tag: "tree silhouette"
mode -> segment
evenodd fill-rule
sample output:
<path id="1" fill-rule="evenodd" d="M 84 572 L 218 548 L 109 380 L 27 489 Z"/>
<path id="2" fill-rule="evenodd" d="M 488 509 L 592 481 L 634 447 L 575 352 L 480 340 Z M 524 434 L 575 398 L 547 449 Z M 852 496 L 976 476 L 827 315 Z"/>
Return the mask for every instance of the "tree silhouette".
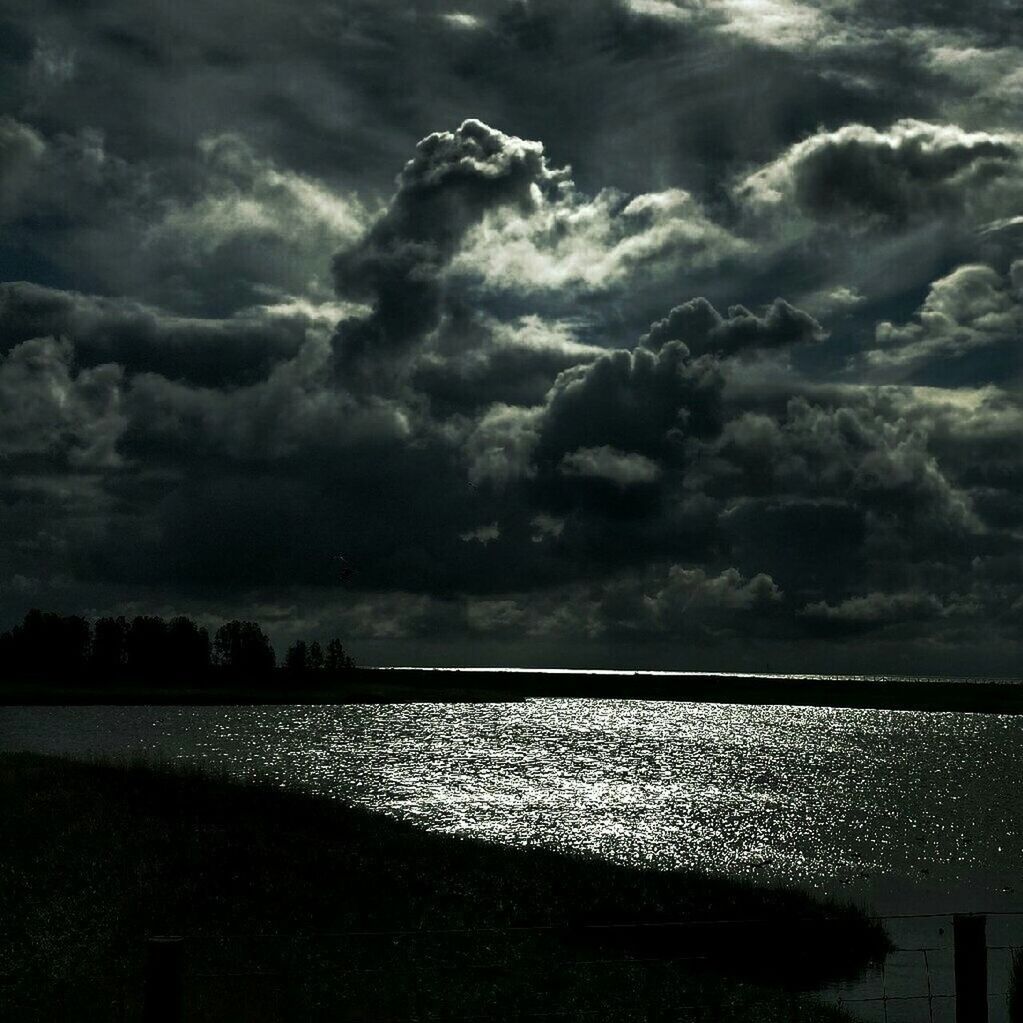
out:
<path id="1" fill-rule="evenodd" d="M 208 671 L 211 665 L 211 645 L 208 631 L 185 616 L 178 616 L 170 621 L 167 630 L 167 638 L 168 642 L 167 657 L 169 667 L 176 675 L 200 675 Z"/>
<path id="2" fill-rule="evenodd" d="M 287 652 L 285 662 L 285 666 L 288 671 L 298 673 L 304 673 L 309 667 L 309 657 L 307 644 L 303 641 L 299 640 L 291 646 Z"/>
<path id="3" fill-rule="evenodd" d="M 142 680 L 168 673 L 169 630 L 167 624 L 162 618 L 153 616 L 136 616 L 129 625 L 126 638 L 126 668 L 134 676 Z"/>
<path id="4" fill-rule="evenodd" d="M 86 620 L 78 616 L 63 616 L 34 609 L 27 613 L 21 625 L 4 634 L 2 646 L 4 665 L 21 674 L 35 675 L 42 674 L 69 675 L 68 681 L 75 681 L 74 675 L 81 672 L 87 665 L 91 643 L 91 631 Z"/>
<path id="5" fill-rule="evenodd" d="M 258 674 L 268 672 L 274 668 L 276 661 L 274 652 L 269 639 L 256 622 L 234 620 L 225 624 L 219 628 L 214 638 L 213 649 L 214 660 L 216 664 L 233 672 L 244 672 Z"/>
<path id="6" fill-rule="evenodd" d="M 256 622 L 233 620 L 219 627 L 211 644 L 208 631 L 184 615 L 167 621 L 160 617 L 140 615 L 128 622 L 123 616 L 99 618 L 92 627 L 84 618 L 34 610 L 27 612 L 22 623 L 0 634 L 0 677 L 15 679 L 19 677 L 47 678 L 59 685 L 77 684 L 83 676 L 91 676 L 99 683 L 122 676 L 134 684 L 165 683 L 169 680 L 190 682 L 209 679 L 212 666 L 252 676 L 268 676 L 276 666 L 275 653 L 268 637 Z M 332 638 L 324 651 L 319 642 L 299 640 L 288 650 L 284 666 L 289 672 L 339 675 L 355 666 L 338 638 Z"/>
<path id="7" fill-rule="evenodd" d="M 308 657 L 308 666 L 311 671 L 322 671 L 324 667 L 324 656 L 323 651 L 318 641 L 314 640 L 309 646 Z"/>
<path id="8" fill-rule="evenodd" d="M 345 650 L 340 640 L 336 637 L 329 640 L 325 660 L 325 668 L 328 673 L 335 674 L 342 673 L 354 667 L 354 662 Z"/>
<path id="9" fill-rule="evenodd" d="M 127 642 L 128 624 L 123 616 L 115 618 L 110 617 L 97 620 L 93 628 L 93 637 L 89 663 L 91 670 L 98 673 L 118 673 L 125 667 L 127 656 Z"/>

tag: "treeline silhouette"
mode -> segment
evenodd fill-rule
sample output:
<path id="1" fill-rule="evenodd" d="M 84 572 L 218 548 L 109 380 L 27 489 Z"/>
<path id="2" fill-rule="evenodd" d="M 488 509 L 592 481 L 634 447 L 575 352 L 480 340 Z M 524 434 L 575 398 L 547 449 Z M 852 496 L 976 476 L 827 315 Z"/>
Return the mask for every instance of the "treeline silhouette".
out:
<path id="1" fill-rule="evenodd" d="M 91 623 L 82 616 L 68 616 L 32 609 L 20 624 L 0 635 L 0 673 L 8 679 L 43 679 L 66 683 L 84 675 L 105 681 L 121 678 L 137 681 L 201 681 L 228 676 L 241 680 L 280 677 L 281 673 L 311 681 L 342 674 L 355 666 L 339 638 L 332 638 L 324 650 L 318 642 L 297 641 L 288 651 L 282 668 L 277 668 L 277 657 L 269 638 L 257 622 L 234 620 L 222 624 L 211 637 L 209 631 L 184 615 L 167 620 L 159 616 L 105 617 Z"/>

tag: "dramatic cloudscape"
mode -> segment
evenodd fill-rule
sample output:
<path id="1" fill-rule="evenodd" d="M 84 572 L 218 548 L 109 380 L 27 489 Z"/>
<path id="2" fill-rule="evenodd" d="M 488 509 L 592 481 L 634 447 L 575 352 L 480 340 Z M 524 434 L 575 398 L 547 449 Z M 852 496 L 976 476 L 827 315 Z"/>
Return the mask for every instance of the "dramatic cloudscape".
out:
<path id="1" fill-rule="evenodd" d="M 252 2 L 7 0 L 0 23 L 0 623 L 7 627 L 31 606 L 90 615 L 151 613 L 260 619 L 276 641 L 340 633 L 361 662 L 851 671 L 1019 673 L 1023 655 L 1023 15 L 1015 0 L 548 0 Z"/>

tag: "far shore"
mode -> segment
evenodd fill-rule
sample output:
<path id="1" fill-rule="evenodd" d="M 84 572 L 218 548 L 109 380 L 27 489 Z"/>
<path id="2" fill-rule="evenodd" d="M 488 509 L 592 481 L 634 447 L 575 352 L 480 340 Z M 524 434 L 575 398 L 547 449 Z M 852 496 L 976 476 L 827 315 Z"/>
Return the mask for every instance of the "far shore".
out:
<path id="1" fill-rule="evenodd" d="M 321 681 L 312 673 L 294 676 L 281 669 L 256 679 L 216 673 L 207 678 L 160 679 L 147 682 L 128 677 L 110 681 L 88 676 L 73 684 L 60 677 L 0 681 L 0 705 L 148 705 L 409 703 L 418 702 L 509 702 L 539 698 L 580 698 L 625 699 L 1010 714 L 1023 714 L 1023 683 L 1016 681 L 972 681 L 841 678 L 835 679 L 796 678 L 767 675 L 633 672 L 612 673 L 564 671 L 476 669 L 357 668 Z"/>

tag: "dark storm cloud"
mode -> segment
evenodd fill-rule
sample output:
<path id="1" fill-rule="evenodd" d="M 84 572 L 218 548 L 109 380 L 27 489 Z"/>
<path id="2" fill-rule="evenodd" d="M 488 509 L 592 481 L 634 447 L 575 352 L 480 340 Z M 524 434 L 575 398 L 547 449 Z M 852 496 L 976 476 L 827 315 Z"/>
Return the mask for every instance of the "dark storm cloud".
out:
<path id="1" fill-rule="evenodd" d="M 782 497 L 744 497 L 728 505 L 720 523 L 736 565 L 747 571 L 755 568 L 768 574 L 795 596 L 807 592 L 840 592 L 862 579 L 867 560 L 864 544 L 867 532 L 867 511 L 855 502 L 834 498 L 816 498 L 794 495 Z"/>
<path id="2" fill-rule="evenodd" d="M 964 5 L 948 0 L 857 0 L 851 5 L 857 13 L 889 24 L 906 25 L 923 25 L 944 28 L 964 29 L 979 36 L 988 36 L 999 42 L 1023 39 L 1023 14 L 1013 0 L 990 0 Z"/>
<path id="3" fill-rule="evenodd" d="M 232 319 L 203 320 L 164 315 L 157 310 L 128 300 L 103 298 L 45 288 L 26 282 L 0 283 L 0 343 L 6 350 L 41 335 L 66 339 L 73 344 L 75 361 L 81 367 L 115 362 L 129 372 L 150 372 L 207 386 L 221 387 L 263 379 L 273 365 L 296 354 L 305 337 L 306 321 L 300 315 L 272 317 L 245 314 Z"/>
<path id="4" fill-rule="evenodd" d="M 454 132 L 434 133 L 422 140 L 398 177 L 397 190 L 384 214 L 371 227 L 362 241 L 335 256 L 333 266 L 337 290 L 344 296 L 373 303 L 370 316 L 341 322 L 335 343 L 340 375 L 354 382 L 375 364 L 399 358 L 440 321 L 442 293 L 440 275 L 468 229 L 495 207 L 510 205 L 528 213 L 536 204 L 541 189 L 553 190 L 561 177 L 547 167 L 541 144 L 507 136 L 475 120 L 467 120 Z"/>
<path id="5" fill-rule="evenodd" d="M 26 462 L 42 467 L 46 471 L 116 468 L 121 462 L 118 445 L 127 421 L 122 407 L 122 367 L 110 364 L 74 371 L 70 346 L 46 337 L 20 343 L 0 359 L 0 455 L 10 473 Z"/>
<path id="6" fill-rule="evenodd" d="M 893 410 L 878 405 L 869 394 L 859 398 L 846 394 L 845 401 L 824 403 L 802 396 L 791 399 L 783 413 L 775 417 L 741 416 L 727 425 L 717 446 L 727 465 L 720 467 L 721 486 L 748 489 L 732 475 L 736 468 L 773 492 L 852 501 L 873 514 L 879 523 L 898 529 L 906 542 L 926 544 L 976 528 L 969 500 L 933 456 L 927 445 L 927 436 L 904 418 L 891 415 Z"/>
<path id="7" fill-rule="evenodd" d="M 42 158 L 45 151 L 45 143 L 38 133 L 29 126 L 20 123 L 10 116 L 2 116 L 0 120 L 0 223 L 16 214 L 21 198 L 30 185 L 36 165 Z"/>
<path id="8" fill-rule="evenodd" d="M 251 306 L 301 296 L 323 300 L 331 296 L 327 260 L 337 245 L 359 236 L 364 212 L 352 195 L 332 193 L 317 181 L 279 167 L 231 132 L 194 139 L 188 170 L 176 163 L 130 162 L 111 151 L 106 135 L 91 126 L 46 138 L 28 126 L 10 122 L 4 161 L 8 215 L 0 256 L 10 262 L 15 247 L 27 249 L 44 268 L 47 282 L 89 292 L 129 296 L 191 316 L 225 316 Z"/>
<path id="9" fill-rule="evenodd" d="M 874 592 L 862 597 L 851 598 L 834 607 L 823 602 L 812 603 L 801 610 L 800 615 L 811 629 L 820 633 L 833 635 L 865 633 L 893 626 L 902 627 L 903 634 L 907 625 L 929 622 L 941 617 L 944 610 L 940 601 L 933 595 L 919 592 L 889 593 Z"/>
<path id="10" fill-rule="evenodd" d="M 642 348 L 605 354 L 589 365 L 564 372 L 558 378 L 548 396 L 538 431 L 539 441 L 538 460 L 560 460 L 563 454 L 580 447 L 592 447 L 608 444 L 623 450 L 658 455 L 690 436 L 700 437 L 715 433 L 720 427 L 720 394 L 723 382 L 717 364 L 711 360 L 692 360 L 684 344 L 671 341 L 654 354 Z"/>
<path id="11" fill-rule="evenodd" d="M 783 299 L 776 299 L 760 318 L 741 305 L 730 307 L 725 318 L 705 299 L 697 298 L 671 310 L 667 317 L 651 325 L 650 331 L 642 339 L 642 343 L 654 349 L 659 349 L 668 341 L 681 340 L 696 354 L 711 353 L 724 357 L 773 349 L 822 340 L 824 332 L 820 324 L 806 312 L 795 308 Z"/>
<path id="12" fill-rule="evenodd" d="M 909 374 L 922 381 L 940 383 L 1005 383 L 1018 386 L 1023 378 L 1023 261 L 1016 261 L 1005 276 L 983 264 L 959 266 L 948 275 L 934 282 L 912 321 L 899 325 L 882 321 L 875 330 L 875 346 L 863 353 L 862 360 L 866 369 L 884 377 L 902 378 Z"/>
<path id="13" fill-rule="evenodd" d="M 687 569 L 680 566 L 656 566 L 644 576 L 614 580 L 602 594 L 597 613 L 602 630 L 611 634 L 648 633 L 664 633 L 676 636 L 721 642 L 741 632 L 745 634 L 772 627 L 772 620 L 783 600 L 783 594 L 768 575 L 761 574 L 747 580 L 736 569 L 727 569 L 718 574 L 710 574 L 699 568 Z"/>
<path id="14" fill-rule="evenodd" d="M 575 338 L 570 324 L 546 321 L 534 315 L 510 321 L 498 321 L 474 314 L 459 304 L 452 304 L 436 332 L 436 343 L 413 359 L 409 381 L 415 393 L 427 397 L 433 414 L 440 418 L 451 415 L 477 413 L 496 403 L 517 406 L 539 405 L 560 371 L 588 363 L 604 352 L 600 347 L 581 343 Z"/>
<path id="15" fill-rule="evenodd" d="M 732 169 L 764 161 L 820 124 L 889 122 L 897 110 L 885 88 L 842 79 L 792 53 L 719 30 L 724 17 L 710 9 L 689 20 L 665 18 L 618 0 L 532 4 L 503 0 L 475 4 L 468 15 L 443 3 L 347 2 L 331 5 L 217 3 L 215 8 L 190 1 L 172 12 L 123 2 L 94 7 L 49 2 L 15 7 L 19 30 L 32 49 L 12 63 L 11 113 L 50 138 L 76 137 L 85 126 L 103 140 L 108 157 L 156 171 L 157 190 L 183 199 L 196 184 L 198 139 L 242 132 L 269 160 L 370 197 L 382 197 L 416 139 L 473 115 L 512 134 L 555 144 L 558 163 L 576 165 L 578 183 L 592 193 L 610 184 L 635 194 L 675 185 L 706 195 L 717 194 Z M 927 115 L 927 99 L 909 99 L 904 66 L 900 71 L 901 114 Z M 756 82 L 733 72 L 756 61 Z M 58 234 L 65 239 L 80 232 L 72 219 Z M 36 227 L 18 233 L 28 243 L 39 242 Z M 74 279 L 72 286 L 95 291 L 94 282 Z"/>
<path id="16" fill-rule="evenodd" d="M 781 210 L 804 213 L 820 220 L 842 220 L 855 230 L 900 227 L 924 217 L 952 218 L 969 215 L 994 219 L 1001 208 L 1012 210 L 1023 192 L 1020 143 L 1016 136 L 966 132 L 957 127 L 905 120 L 884 131 L 856 124 L 813 136 L 793 146 L 780 158 L 746 178 L 738 190 L 739 197 L 757 211 Z"/>

